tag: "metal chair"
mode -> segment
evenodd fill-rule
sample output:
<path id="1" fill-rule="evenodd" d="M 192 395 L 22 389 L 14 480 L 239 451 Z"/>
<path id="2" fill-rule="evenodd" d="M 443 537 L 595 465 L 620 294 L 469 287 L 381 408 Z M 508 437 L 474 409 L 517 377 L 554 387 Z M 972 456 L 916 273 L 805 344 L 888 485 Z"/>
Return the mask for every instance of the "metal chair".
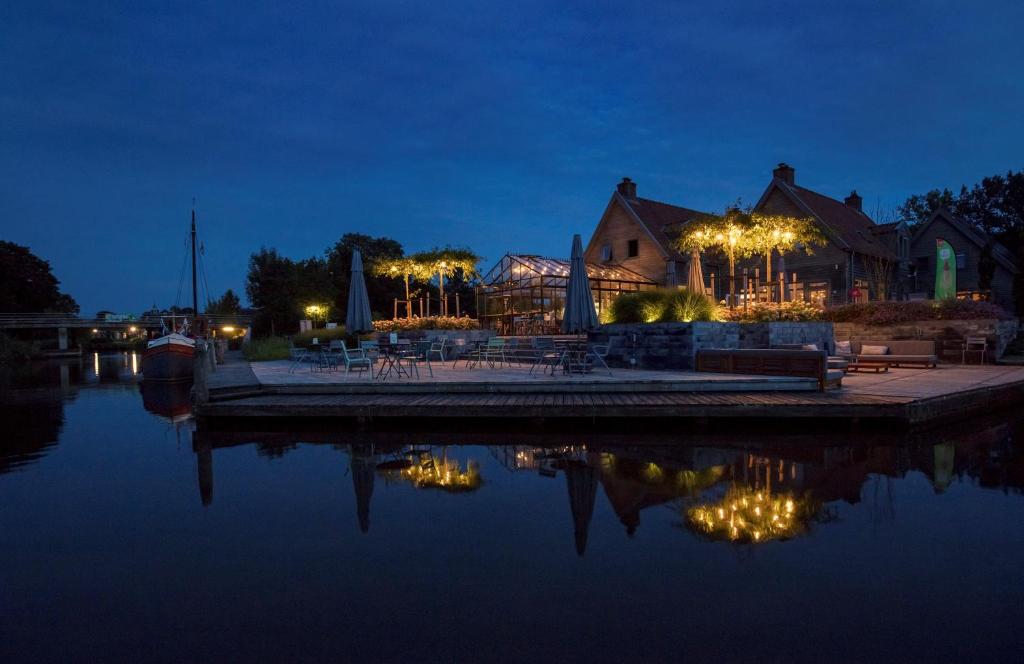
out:
<path id="1" fill-rule="evenodd" d="M 610 341 L 606 344 L 591 344 L 588 348 L 587 354 L 588 358 L 601 365 L 608 372 L 609 376 L 613 376 L 611 369 L 607 364 L 606 360 L 613 342 Z"/>
<path id="2" fill-rule="evenodd" d="M 500 367 L 502 363 L 508 364 L 505 351 L 506 345 L 506 339 L 498 337 L 490 337 L 482 351 L 482 355 L 480 359 L 487 362 L 493 369 L 495 361 L 498 361 Z"/>
<path id="3" fill-rule="evenodd" d="M 371 378 L 373 377 L 373 360 L 367 356 L 366 351 L 362 349 L 349 349 L 342 343 L 340 348 L 341 352 L 341 357 L 345 366 L 346 374 L 350 373 L 352 369 L 356 369 L 361 372 L 365 370 L 369 370 Z"/>
<path id="4" fill-rule="evenodd" d="M 985 337 L 966 337 L 962 346 L 961 351 L 962 358 L 961 363 L 966 364 L 966 357 L 968 353 L 977 352 L 980 357 L 980 364 L 984 365 L 988 349 L 988 339 Z"/>

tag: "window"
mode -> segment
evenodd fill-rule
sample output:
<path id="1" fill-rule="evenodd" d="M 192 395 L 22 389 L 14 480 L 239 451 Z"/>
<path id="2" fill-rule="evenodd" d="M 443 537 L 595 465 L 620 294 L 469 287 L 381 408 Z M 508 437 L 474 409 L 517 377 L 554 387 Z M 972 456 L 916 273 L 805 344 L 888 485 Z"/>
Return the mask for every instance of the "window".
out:
<path id="1" fill-rule="evenodd" d="M 628 241 L 627 250 L 627 257 L 637 257 L 639 252 L 638 239 L 633 239 Z"/>
<path id="2" fill-rule="evenodd" d="M 956 269 L 964 269 L 966 266 L 966 253 L 956 253 Z"/>
<path id="3" fill-rule="evenodd" d="M 611 261 L 613 257 L 611 245 L 606 244 L 601 247 L 601 260 L 606 262 Z"/>
<path id="4" fill-rule="evenodd" d="M 900 258 L 905 260 L 909 255 L 909 238 L 900 235 L 899 240 L 898 252 Z"/>

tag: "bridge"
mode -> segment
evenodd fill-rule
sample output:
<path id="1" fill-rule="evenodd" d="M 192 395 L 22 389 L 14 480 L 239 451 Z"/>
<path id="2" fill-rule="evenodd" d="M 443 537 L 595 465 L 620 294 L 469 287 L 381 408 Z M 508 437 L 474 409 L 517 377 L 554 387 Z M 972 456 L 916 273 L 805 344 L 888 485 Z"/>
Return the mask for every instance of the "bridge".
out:
<path id="1" fill-rule="evenodd" d="M 162 331 L 164 318 L 170 320 L 170 313 L 165 316 L 147 315 L 136 317 L 119 316 L 98 318 L 83 318 L 73 314 L 51 313 L 0 313 L 0 330 L 34 330 L 51 329 L 56 331 L 58 351 L 69 351 L 69 330 L 88 330 L 92 332 L 107 331 L 122 331 L 129 333 L 144 331 L 148 333 Z M 235 326 L 244 328 L 250 326 L 250 316 L 204 315 L 200 316 L 212 327 Z M 180 318 L 181 314 L 175 316 Z"/>

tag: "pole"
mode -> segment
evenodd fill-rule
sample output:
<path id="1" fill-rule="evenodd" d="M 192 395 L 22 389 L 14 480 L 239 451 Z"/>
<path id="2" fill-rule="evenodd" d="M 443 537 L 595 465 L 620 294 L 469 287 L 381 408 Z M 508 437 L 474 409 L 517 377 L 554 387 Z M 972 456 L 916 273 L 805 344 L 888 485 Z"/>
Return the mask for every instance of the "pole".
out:
<path id="1" fill-rule="evenodd" d="M 444 291 L 444 279 L 443 272 L 439 269 L 439 315 L 443 316 L 447 315 L 447 309 Z"/>
<path id="2" fill-rule="evenodd" d="M 197 322 L 198 312 L 197 285 L 196 280 L 196 231 L 195 210 L 193 206 L 192 212 L 191 229 L 191 254 L 192 284 L 193 314 L 194 320 L 197 324 L 197 332 L 198 330 L 198 320 Z"/>
<path id="3" fill-rule="evenodd" d="M 407 319 L 411 320 L 412 316 L 412 310 L 410 298 L 410 282 L 409 275 L 410 274 L 406 273 L 405 278 L 405 296 L 406 294 L 405 302 L 407 314 Z M 397 319 L 397 306 L 396 308 L 395 318 Z"/>

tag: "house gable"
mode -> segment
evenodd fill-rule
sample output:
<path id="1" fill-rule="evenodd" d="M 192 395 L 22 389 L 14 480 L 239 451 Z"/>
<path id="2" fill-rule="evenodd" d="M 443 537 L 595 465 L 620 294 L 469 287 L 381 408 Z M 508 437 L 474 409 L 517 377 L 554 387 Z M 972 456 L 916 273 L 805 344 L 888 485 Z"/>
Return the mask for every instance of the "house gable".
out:
<path id="1" fill-rule="evenodd" d="M 619 194 L 614 193 L 586 248 L 584 254 L 585 261 L 593 263 L 615 263 L 641 274 L 660 283 L 665 283 L 667 254 L 662 245 L 656 239 Z M 609 260 L 603 260 L 602 249 L 606 246 L 611 247 L 611 256 Z M 630 241 L 636 241 L 636 256 L 628 256 Z"/>

